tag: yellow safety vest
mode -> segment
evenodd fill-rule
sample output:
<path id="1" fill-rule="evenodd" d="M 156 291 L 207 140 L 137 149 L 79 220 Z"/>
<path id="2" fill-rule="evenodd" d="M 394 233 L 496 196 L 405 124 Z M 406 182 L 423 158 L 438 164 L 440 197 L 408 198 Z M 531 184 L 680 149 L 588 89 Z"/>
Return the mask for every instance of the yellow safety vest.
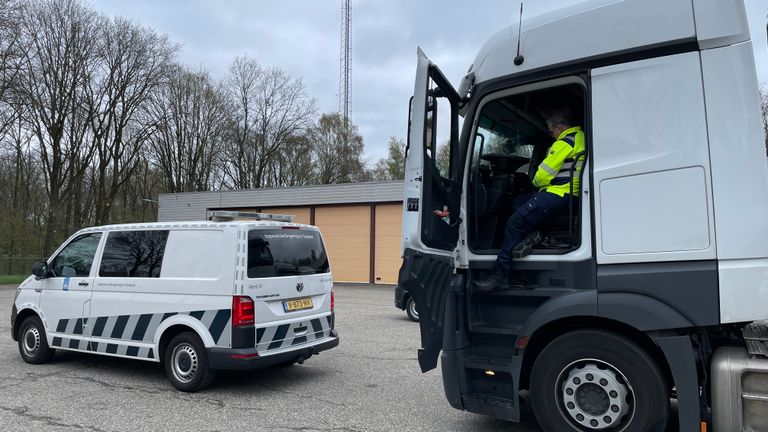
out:
<path id="1" fill-rule="evenodd" d="M 585 138 L 581 127 L 577 126 L 563 131 L 549 149 L 548 154 L 544 161 L 540 164 L 533 180 L 533 185 L 541 191 L 546 191 L 562 197 L 571 192 L 571 169 L 573 169 L 573 194 L 579 193 L 579 177 L 584 164 Z"/>

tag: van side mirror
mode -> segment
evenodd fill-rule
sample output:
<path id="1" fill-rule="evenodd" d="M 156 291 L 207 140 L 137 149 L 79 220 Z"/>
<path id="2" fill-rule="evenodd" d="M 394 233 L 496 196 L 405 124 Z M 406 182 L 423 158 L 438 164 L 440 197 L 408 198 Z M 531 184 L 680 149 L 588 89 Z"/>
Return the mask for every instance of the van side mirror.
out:
<path id="1" fill-rule="evenodd" d="M 35 263 L 32 270 L 32 274 L 35 276 L 36 280 L 44 279 L 49 276 L 49 273 L 46 261 L 40 261 Z"/>

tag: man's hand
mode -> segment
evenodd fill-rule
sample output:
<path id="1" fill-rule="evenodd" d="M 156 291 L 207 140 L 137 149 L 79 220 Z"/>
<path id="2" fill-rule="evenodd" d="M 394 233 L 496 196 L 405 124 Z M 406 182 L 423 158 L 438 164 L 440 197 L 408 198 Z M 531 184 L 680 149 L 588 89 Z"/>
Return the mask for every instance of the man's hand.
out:
<path id="1" fill-rule="evenodd" d="M 450 212 L 446 209 L 442 210 L 435 210 L 432 212 L 436 215 L 441 218 L 445 218 L 449 216 Z"/>

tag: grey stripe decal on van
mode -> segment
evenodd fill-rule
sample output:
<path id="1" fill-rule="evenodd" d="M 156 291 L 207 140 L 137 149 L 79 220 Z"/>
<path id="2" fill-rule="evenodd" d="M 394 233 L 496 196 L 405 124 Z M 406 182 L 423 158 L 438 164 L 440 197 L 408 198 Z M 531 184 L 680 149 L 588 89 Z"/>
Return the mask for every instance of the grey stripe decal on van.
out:
<path id="1" fill-rule="evenodd" d="M 123 332 L 129 317 L 128 315 L 122 315 L 118 316 L 110 337 L 114 339 L 122 339 Z"/>
<path id="2" fill-rule="evenodd" d="M 285 339 L 290 326 L 290 324 L 285 324 L 279 326 L 276 331 L 274 337 L 273 342 L 269 345 L 268 350 L 275 349 L 279 348 L 281 345 L 283 340 Z"/>
<path id="3" fill-rule="evenodd" d="M 298 321 L 293 323 L 276 326 L 256 328 L 257 350 L 259 354 L 268 355 L 269 351 L 286 348 L 305 343 L 311 343 L 330 336 L 332 328 L 332 319 L 330 315 L 326 317 L 312 319 L 308 321 Z"/>
<path id="4" fill-rule="evenodd" d="M 144 336 L 150 321 L 154 314 L 142 314 L 139 318 L 132 335 L 131 339 L 134 340 L 139 341 L 144 339 Z"/>
<path id="5" fill-rule="evenodd" d="M 231 311 L 227 309 L 217 310 L 215 317 L 209 327 L 210 332 L 212 337 L 215 341 L 218 341 L 227 325 L 230 321 Z"/>
<path id="6" fill-rule="evenodd" d="M 104 328 L 107 322 L 107 317 L 100 317 L 96 319 L 91 335 L 94 336 L 99 337 L 103 334 Z"/>
<path id="7" fill-rule="evenodd" d="M 82 319 L 78 318 L 75 322 L 75 326 L 73 332 L 73 333 L 77 335 L 81 335 L 83 332 Z"/>
<path id="8" fill-rule="evenodd" d="M 217 310 L 202 310 L 190 312 L 181 312 L 127 315 L 94 317 L 90 319 L 92 326 L 84 326 L 84 319 L 78 318 L 60 319 L 57 324 L 56 331 L 68 335 L 75 335 L 87 337 L 95 337 L 115 339 L 115 343 L 92 343 L 98 347 L 91 349 L 85 341 L 81 344 L 81 340 L 55 336 L 51 345 L 60 348 L 77 349 L 103 353 L 116 354 L 147 358 L 153 358 L 154 354 L 150 355 L 150 350 L 136 347 L 139 351 L 135 353 L 127 342 L 131 341 L 152 342 L 159 326 L 168 317 L 179 314 L 184 314 L 197 318 L 209 331 L 216 346 L 229 346 L 231 335 L 231 309 L 219 309 Z M 260 329 L 262 335 L 265 329 Z"/>
<path id="9" fill-rule="evenodd" d="M 51 347 L 62 348 L 66 348 L 105 354 L 113 354 L 148 359 L 154 359 L 154 350 L 151 348 L 92 342 L 87 342 L 81 339 L 54 337 Z"/>

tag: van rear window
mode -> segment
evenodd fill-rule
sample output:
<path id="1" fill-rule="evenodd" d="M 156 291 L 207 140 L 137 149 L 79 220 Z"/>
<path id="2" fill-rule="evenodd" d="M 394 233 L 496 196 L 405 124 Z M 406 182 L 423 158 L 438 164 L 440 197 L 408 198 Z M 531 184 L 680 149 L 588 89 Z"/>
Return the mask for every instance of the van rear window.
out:
<path id="1" fill-rule="evenodd" d="M 248 267 L 247 274 L 249 278 L 320 274 L 329 272 L 329 266 L 326 252 L 318 232 L 309 230 L 259 229 L 249 230 L 248 239 Z"/>

